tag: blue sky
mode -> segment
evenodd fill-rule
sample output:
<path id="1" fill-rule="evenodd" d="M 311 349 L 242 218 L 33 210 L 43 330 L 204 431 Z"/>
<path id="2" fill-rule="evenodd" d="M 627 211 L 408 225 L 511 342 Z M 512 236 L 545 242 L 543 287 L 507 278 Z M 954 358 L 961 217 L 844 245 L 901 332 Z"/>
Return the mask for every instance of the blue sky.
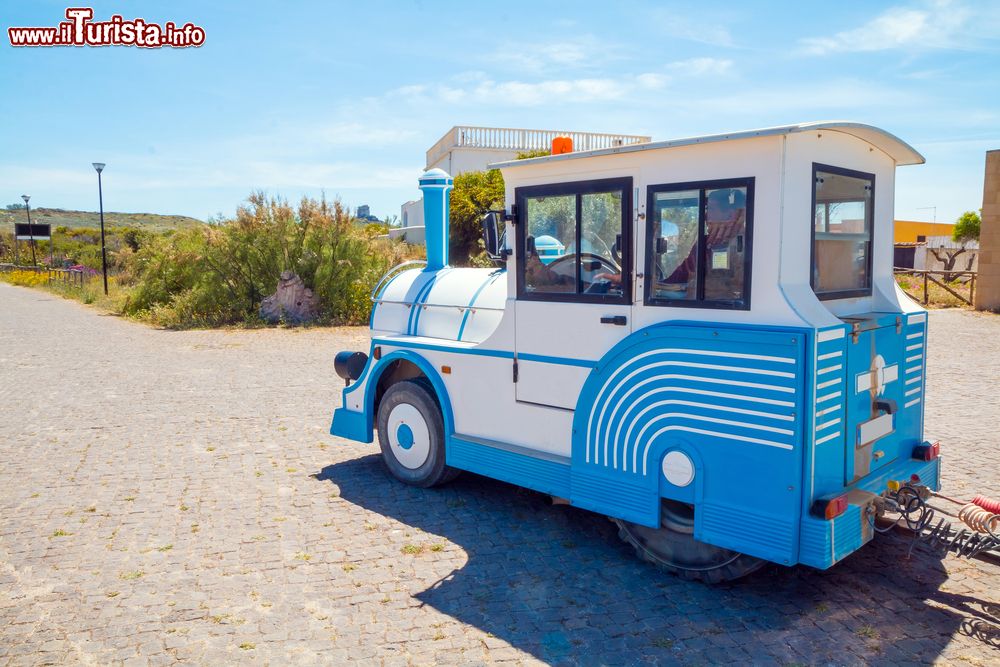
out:
<path id="1" fill-rule="evenodd" d="M 378 2 L 93 2 L 97 21 L 118 14 L 158 23 L 194 23 L 206 29 L 206 45 L 194 49 L 80 48 L 11 48 L 5 35 L 8 26 L 53 26 L 64 19 L 65 3 L 5 1 L 1 8 L 0 84 L 6 92 L 0 111 L 0 204 L 16 202 L 26 191 L 33 205 L 94 210 L 97 205 L 92 161 L 105 161 L 105 203 L 108 210 L 187 214 L 202 218 L 232 211 L 255 188 L 291 198 L 325 192 L 352 205 L 369 203 L 375 215 L 399 214 L 399 204 L 414 197 L 426 150 L 451 126 L 459 124 L 645 134 L 657 140 L 814 120 L 849 119 L 884 127 L 917 147 L 929 164 L 898 170 L 896 218 L 932 220 L 953 221 L 962 211 L 981 207 L 985 150 L 1000 148 L 1000 2 L 978 0 L 814 3 L 717 2 L 501 3 Z"/>

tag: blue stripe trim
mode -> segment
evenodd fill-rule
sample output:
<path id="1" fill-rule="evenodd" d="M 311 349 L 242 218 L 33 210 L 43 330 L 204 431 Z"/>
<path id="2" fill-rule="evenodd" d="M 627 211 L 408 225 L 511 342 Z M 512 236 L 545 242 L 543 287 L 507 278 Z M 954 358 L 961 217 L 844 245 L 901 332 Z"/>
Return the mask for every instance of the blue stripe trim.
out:
<path id="1" fill-rule="evenodd" d="M 513 359 L 515 354 L 509 351 L 485 349 L 479 348 L 461 348 L 450 346 L 438 345 L 397 340 L 373 339 L 373 344 L 378 344 L 395 347 L 427 350 L 447 352 L 461 354 L 465 354 Z"/>
<path id="2" fill-rule="evenodd" d="M 597 365 L 596 361 L 567 358 L 562 358 L 533 354 L 517 353 L 518 360 L 530 361 L 560 365 L 576 366 L 586 368 L 593 368 Z"/>
<path id="3" fill-rule="evenodd" d="M 457 336 L 457 340 L 461 341 L 471 310 L 482 291 L 489 285 L 493 283 L 504 272 L 497 272 L 490 275 L 476 291 L 473 295 L 463 316 Z"/>
<path id="4" fill-rule="evenodd" d="M 412 335 L 416 335 L 421 306 L 435 283 L 442 272 L 436 272 L 419 291 L 411 306 L 411 310 L 408 319 L 407 334 Z"/>
<path id="5" fill-rule="evenodd" d="M 508 359 L 515 359 L 515 354 L 510 351 L 478 348 L 465 348 L 397 340 L 373 339 L 373 345 L 378 344 L 395 347 L 438 351 L 452 353 L 494 357 Z M 554 357 L 539 355 L 517 353 L 516 358 L 521 360 L 589 368 L 594 368 L 598 362 L 588 360 Z"/>

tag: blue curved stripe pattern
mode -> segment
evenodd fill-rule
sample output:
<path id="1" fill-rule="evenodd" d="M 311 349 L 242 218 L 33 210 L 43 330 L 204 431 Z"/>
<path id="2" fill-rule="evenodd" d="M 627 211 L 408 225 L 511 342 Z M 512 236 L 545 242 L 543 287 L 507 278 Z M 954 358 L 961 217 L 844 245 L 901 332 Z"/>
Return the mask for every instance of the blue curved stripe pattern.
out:
<path id="1" fill-rule="evenodd" d="M 634 332 L 600 360 L 584 385 L 574 416 L 572 503 L 649 525 L 657 525 L 659 497 L 669 497 L 686 502 L 741 506 L 740 502 L 727 496 L 762 484 L 761 500 L 783 502 L 789 486 L 797 486 L 801 473 L 805 332 L 797 330 L 742 326 L 735 327 L 669 323 Z M 696 464 L 695 482 L 688 487 L 673 487 L 661 474 L 661 460 L 671 450 L 680 450 Z M 766 521 L 766 502 L 761 507 L 761 521 Z"/>
<path id="2" fill-rule="evenodd" d="M 505 270 L 499 270 L 490 274 L 487 278 L 477 289 L 471 298 L 467 308 L 465 310 L 462 317 L 456 340 L 461 341 L 468 320 L 478 298 L 485 288 L 492 284 L 501 275 L 505 276 Z"/>
<path id="3" fill-rule="evenodd" d="M 416 297 L 414 298 L 408 318 L 407 335 L 417 335 L 420 315 L 424 303 L 437 280 L 448 273 L 449 269 L 447 267 L 438 271 L 429 274 L 425 273 L 420 275 L 429 275 L 429 277 L 423 286 L 419 290 Z"/>
<path id="4" fill-rule="evenodd" d="M 792 449 L 794 436 L 793 395 L 795 391 L 795 358 L 674 347 L 648 350 L 626 361 L 611 372 L 598 391 L 587 421 L 585 460 L 589 463 L 646 476 L 651 445 L 660 435 L 673 431 L 682 431 L 782 449 Z"/>

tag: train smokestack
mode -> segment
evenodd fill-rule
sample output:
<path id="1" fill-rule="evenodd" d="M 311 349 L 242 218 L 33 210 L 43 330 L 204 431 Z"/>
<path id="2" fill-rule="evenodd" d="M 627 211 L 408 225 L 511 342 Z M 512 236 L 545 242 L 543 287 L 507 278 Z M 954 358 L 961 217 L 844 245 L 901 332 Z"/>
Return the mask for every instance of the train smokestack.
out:
<path id="1" fill-rule="evenodd" d="M 436 271 L 448 265 L 449 257 L 449 216 L 450 194 L 454 181 L 444 170 L 436 168 L 424 173 L 419 180 L 419 187 L 423 194 L 423 204 L 427 260 L 426 271 Z"/>

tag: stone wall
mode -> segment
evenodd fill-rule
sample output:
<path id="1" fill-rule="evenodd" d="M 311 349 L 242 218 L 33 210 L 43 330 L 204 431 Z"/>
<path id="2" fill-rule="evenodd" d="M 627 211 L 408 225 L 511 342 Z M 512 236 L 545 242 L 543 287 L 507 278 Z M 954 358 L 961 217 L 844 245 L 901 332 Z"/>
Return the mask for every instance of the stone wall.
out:
<path id="1" fill-rule="evenodd" d="M 980 243 L 979 272 L 975 300 L 975 309 L 1000 311 L 1000 150 L 993 150 L 986 153 L 986 162 Z"/>

